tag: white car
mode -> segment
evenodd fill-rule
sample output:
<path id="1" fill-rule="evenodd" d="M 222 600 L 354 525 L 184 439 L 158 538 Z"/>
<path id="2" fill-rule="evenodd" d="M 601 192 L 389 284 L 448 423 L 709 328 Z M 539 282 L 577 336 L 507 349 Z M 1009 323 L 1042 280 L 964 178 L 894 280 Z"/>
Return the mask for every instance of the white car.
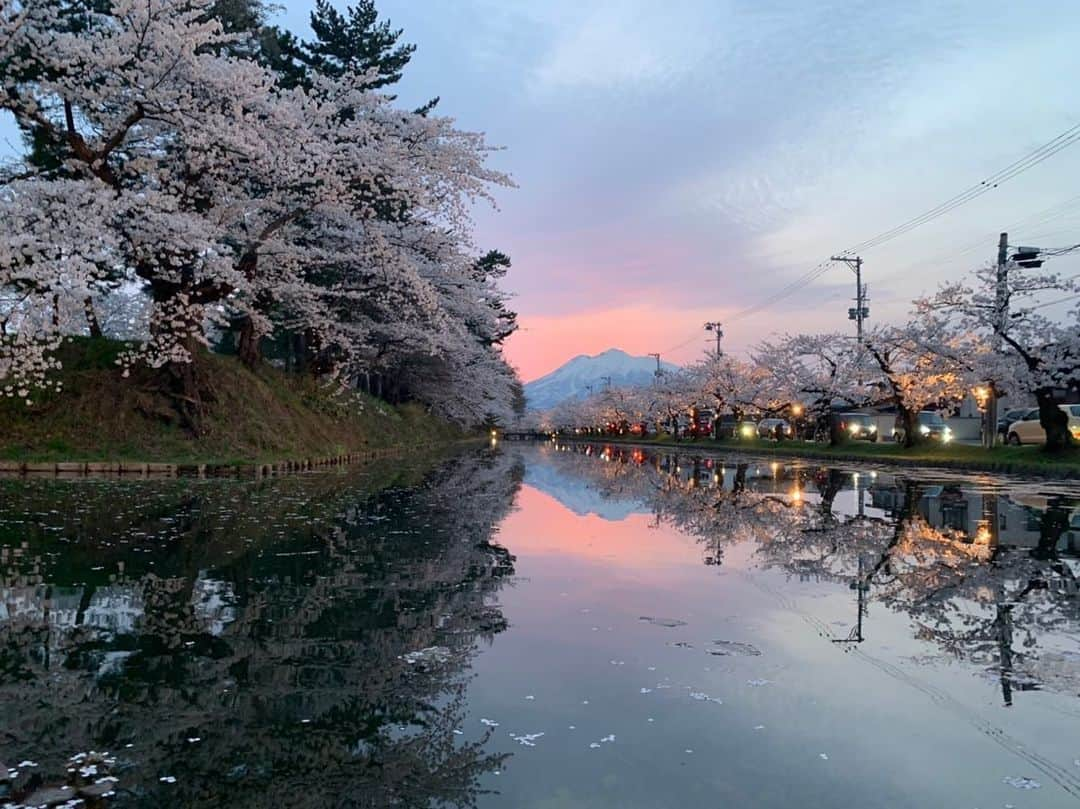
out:
<path id="1" fill-rule="evenodd" d="M 1008 429 L 1007 440 L 1009 444 L 1017 446 L 1024 444 L 1040 444 L 1045 442 L 1046 434 L 1040 423 L 1038 408 L 1031 408 L 1018 420 L 1013 422 Z M 1058 405 L 1068 416 L 1068 426 L 1074 440 L 1080 440 L 1080 405 L 1076 404 Z"/>

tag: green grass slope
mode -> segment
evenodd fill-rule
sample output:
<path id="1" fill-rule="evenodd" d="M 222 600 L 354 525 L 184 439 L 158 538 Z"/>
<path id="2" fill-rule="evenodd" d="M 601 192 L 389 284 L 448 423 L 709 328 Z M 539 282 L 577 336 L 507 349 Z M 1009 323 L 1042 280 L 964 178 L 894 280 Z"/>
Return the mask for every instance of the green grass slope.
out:
<path id="1" fill-rule="evenodd" d="M 412 405 L 394 407 L 361 393 L 345 393 L 305 376 L 287 374 L 266 365 L 252 372 L 233 357 L 204 353 L 197 357 L 198 374 L 205 390 L 198 436 L 182 428 L 157 375 L 144 369 L 125 379 L 115 361 L 126 345 L 115 341 L 77 338 L 65 343 L 60 353 L 62 390 L 58 393 L 34 393 L 30 407 L 18 399 L 0 399 L 0 459 L 20 461 L 136 461 L 178 463 L 246 463 L 324 457 L 377 448 L 414 446 L 460 439 L 461 432 Z"/>

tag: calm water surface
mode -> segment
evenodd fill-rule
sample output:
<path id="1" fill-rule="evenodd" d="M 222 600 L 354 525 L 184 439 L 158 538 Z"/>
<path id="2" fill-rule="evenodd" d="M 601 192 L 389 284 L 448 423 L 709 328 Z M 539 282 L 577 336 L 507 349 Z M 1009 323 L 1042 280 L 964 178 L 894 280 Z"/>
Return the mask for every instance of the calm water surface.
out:
<path id="1" fill-rule="evenodd" d="M 507 446 L 442 462 L 255 481 L 105 481 L 0 480 L 0 774 L 0 806 L 80 799 L 90 806 L 487 807 L 1066 807 L 1080 805 L 1080 489 L 1061 484 L 706 457 L 593 446 Z"/>

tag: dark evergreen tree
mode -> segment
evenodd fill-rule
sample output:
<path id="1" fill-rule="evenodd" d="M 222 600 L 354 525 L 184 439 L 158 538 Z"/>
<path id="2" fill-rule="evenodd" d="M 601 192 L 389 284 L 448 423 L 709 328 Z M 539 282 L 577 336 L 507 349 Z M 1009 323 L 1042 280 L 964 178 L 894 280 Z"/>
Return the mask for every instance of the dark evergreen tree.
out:
<path id="1" fill-rule="evenodd" d="M 311 14 L 310 22 L 316 40 L 305 44 L 306 63 L 313 71 L 332 76 L 339 76 L 350 70 L 360 72 L 374 69 L 378 75 L 369 85 L 373 90 L 396 83 L 401 79 L 403 70 L 410 60 L 416 46 L 411 44 L 398 43 L 403 31 L 392 29 L 389 20 L 380 21 L 373 0 L 359 0 L 358 4 L 347 8 L 344 15 L 336 9 L 327 0 L 317 0 L 315 9 Z"/>
<path id="2" fill-rule="evenodd" d="M 496 314 L 496 331 L 492 334 L 477 334 L 478 338 L 486 345 L 500 345 L 518 329 L 517 313 L 508 309 L 503 300 L 497 299 L 487 302 Z M 510 257 L 498 250 L 491 250 L 477 259 L 473 267 L 474 276 L 477 280 L 494 282 L 504 277 L 512 265 Z"/>

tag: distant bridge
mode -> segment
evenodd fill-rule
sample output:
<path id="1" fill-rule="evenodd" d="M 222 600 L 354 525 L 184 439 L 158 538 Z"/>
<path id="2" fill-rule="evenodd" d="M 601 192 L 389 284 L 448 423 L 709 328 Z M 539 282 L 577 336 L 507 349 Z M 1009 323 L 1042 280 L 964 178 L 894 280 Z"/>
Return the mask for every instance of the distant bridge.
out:
<path id="1" fill-rule="evenodd" d="M 506 431 L 498 433 L 498 437 L 504 440 L 511 441 L 531 441 L 533 440 L 546 441 L 550 439 L 550 433 L 540 431 L 526 430 L 517 430 L 515 431 Z"/>

